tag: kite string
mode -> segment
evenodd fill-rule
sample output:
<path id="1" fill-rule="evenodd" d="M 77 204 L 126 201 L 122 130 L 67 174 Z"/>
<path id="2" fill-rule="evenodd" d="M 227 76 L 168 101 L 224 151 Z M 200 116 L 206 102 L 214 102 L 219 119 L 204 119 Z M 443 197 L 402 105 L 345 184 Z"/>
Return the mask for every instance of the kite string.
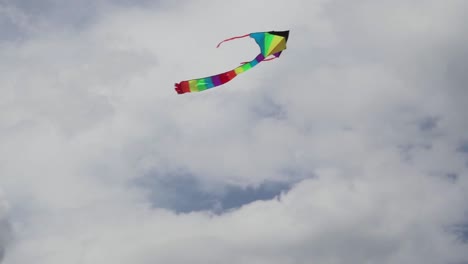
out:
<path id="1" fill-rule="evenodd" d="M 220 45 L 224 42 L 226 42 L 232 40 L 242 38 L 247 37 L 251 34 L 244 34 L 246 35 L 232 37 L 224 40 L 219 43 L 218 43 L 217 47 L 218 49 Z"/>

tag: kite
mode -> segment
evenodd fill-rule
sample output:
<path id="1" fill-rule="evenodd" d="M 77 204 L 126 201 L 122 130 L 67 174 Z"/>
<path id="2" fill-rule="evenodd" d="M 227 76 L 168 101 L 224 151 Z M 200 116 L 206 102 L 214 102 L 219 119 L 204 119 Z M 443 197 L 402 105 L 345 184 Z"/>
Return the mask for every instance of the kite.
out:
<path id="1" fill-rule="evenodd" d="M 217 46 L 217 48 L 224 42 L 236 39 L 247 37 L 253 38 L 260 48 L 260 53 L 252 60 L 248 62 L 244 62 L 239 66 L 232 70 L 219 74 L 207 77 L 183 81 L 175 84 L 175 91 L 179 94 L 204 91 L 224 84 L 230 81 L 238 75 L 249 70 L 263 61 L 269 61 L 280 57 L 282 51 L 286 49 L 286 44 L 289 34 L 289 30 L 285 31 L 280 31 L 258 32 L 248 34 L 240 36 L 237 36 L 223 40 Z"/>

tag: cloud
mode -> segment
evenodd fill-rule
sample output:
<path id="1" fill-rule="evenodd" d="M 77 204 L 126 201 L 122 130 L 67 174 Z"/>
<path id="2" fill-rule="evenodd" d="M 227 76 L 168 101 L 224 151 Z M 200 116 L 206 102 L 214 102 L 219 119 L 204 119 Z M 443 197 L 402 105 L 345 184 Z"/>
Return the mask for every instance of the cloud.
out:
<path id="1" fill-rule="evenodd" d="M 136 186 L 140 187 L 147 188 L 149 197 L 153 207 L 173 210 L 177 213 L 188 213 L 196 211 L 212 211 L 218 214 L 223 213 L 231 209 L 236 209 L 246 204 L 260 200 L 270 200 L 291 189 L 293 183 L 285 182 L 264 182 L 256 186 L 248 186 L 244 188 L 231 184 L 219 183 L 212 186 L 207 186 L 201 182 L 196 177 L 179 172 L 179 174 L 174 173 L 169 175 L 165 174 L 159 175 L 154 172 L 135 181 Z"/>
<path id="2" fill-rule="evenodd" d="M 8 217 L 9 206 L 3 194 L 0 189 L 0 264 L 4 258 L 5 253 L 12 240 L 12 233 L 11 224 Z"/>
<path id="3" fill-rule="evenodd" d="M 35 1 L 19 0 L 5 0 L 0 3 L 0 14 L 2 14 L 0 21 L 0 27 L 2 30 L 0 34 L 0 40 L 17 41 L 39 36 L 45 34 L 50 34 L 57 31 L 78 31 L 85 30 L 97 22 L 101 16 L 115 9 L 134 7 L 158 7 L 163 5 L 163 1 L 138 0 L 134 1 L 120 0 L 106 0 L 92 1 L 88 0 L 77 2 L 67 2 L 52 0 Z"/>
<path id="4" fill-rule="evenodd" d="M 57 2 L 6 2 L 0 7 L 3 29 L 0 69 L 0 182 L 9 214 L 0 213 L 0 247 L 6 263 L 201 263 L 463 263 L 468 261 L 466 237 L 468 183 L 465 104 L 466 32 L 465 3 L 458 1 L 426 1 L 424 5 L 416 1 L 278 1 L 217 2 L 200 0 L 171 3 L 164 1 L 106 1 L 74 3 L 70 6 Z M 251 31 L 291 29 L 288 48 L 279 61 L 263 64 L 223 87 L 198 94 L 175 95 L 173 82 L 219 72 L 256 55 L 256 47 L 250 40 L 240 41 L 215 49 L 216 42 L 226 37 Z"/>

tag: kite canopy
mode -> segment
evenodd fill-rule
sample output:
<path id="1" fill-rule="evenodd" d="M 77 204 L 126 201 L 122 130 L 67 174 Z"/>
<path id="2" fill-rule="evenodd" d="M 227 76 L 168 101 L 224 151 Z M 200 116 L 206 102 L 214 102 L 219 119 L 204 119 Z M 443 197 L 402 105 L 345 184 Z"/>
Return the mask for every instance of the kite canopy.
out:
<path id="1" fill-rule="evenodd" d="M 265 58 L 271 55 L 273 55 L 278 58 L 282 51 L 286 49 L 286 43 L 288 39 L 289 35 L 289 31 L 270 31 L 268 32 L 250 33 L 250 37 L 254 38 L 256 42 L 260 47 L 261 51 Z"/>
<path id="2" fill-rule="evenodd" d="M 178 94 L 203 91 L 223 84 L 228 82 L 238 75 L 252 68 L 262 61 L 268 61 L 280 57 L 282 51 L 286 49 L 286 45 L 289 35 L 289 30 L 285 31 L 280 31 L 258 32 L 248 34 L 234 37 L 224 40 L 218 44 L 217 48 L 224 42 L 236 39 L 247 37 L 253 38 L 260 48 L 260 53 L 252 61 L 246 62 L 232 70 L 219 74 L 207 77 L 184 81 L 175 84 L 175 89 Z M 274 57 L 267 58 L 272 55 Z"/>

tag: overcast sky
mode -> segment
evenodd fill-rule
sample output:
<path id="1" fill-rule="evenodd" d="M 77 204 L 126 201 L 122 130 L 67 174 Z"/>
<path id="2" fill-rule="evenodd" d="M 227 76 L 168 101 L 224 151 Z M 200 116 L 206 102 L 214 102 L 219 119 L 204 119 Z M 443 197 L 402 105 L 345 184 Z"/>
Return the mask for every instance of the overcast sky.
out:
<path id="1" fill-rule="evenodd" d="M 71 264 L 174 264 L 191 263 L 300 264 L 365 263 L 394 264 L 468 264 L 468 2 L 463 0 L 301 0 L 173 1 L 127 0 L 73 1 L 46 0 L 0 0 L 0 263 Z M 254 59 L 259 49 L 252 39 L 236 40 L 216 49 L 218 41 L 236 35 L 269 30 L 291 30 L 287 48 L 280 59 L 260 65 L 224 86 L 200 93 L 177 95 L 173 88 L 174 82 L 219 73 L 236 67 L 239 62 Z"/>

